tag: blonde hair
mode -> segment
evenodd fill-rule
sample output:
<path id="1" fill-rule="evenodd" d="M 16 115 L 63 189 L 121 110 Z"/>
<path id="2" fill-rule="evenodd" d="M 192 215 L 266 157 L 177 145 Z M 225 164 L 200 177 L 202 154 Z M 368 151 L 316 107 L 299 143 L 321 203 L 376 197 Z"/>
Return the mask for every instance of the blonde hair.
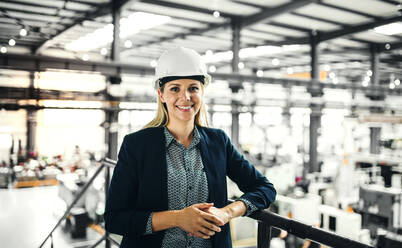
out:
<path id="1" fill-rule="evenodd" d="M 153 120 L 144 126 L 144 128 L 157 127 L 162 127 L 167 125 L 169 121 L 169 117 L 167 108 L 165 104 L 161 101 L 159 95 L 158 98 L 157 102 L 158 106 L 156 115 Z M 194 119 L 194 124 L 198 126 L 209 126 L 207 116 L 206 107 L 203 101 L 202 100 L 200 108 Z M 164 84 L 160 89 L 163 94 L 163 92 L 164 88 Z M 201 86 L 204 91 L 204 86 L 201 82 Z"/>

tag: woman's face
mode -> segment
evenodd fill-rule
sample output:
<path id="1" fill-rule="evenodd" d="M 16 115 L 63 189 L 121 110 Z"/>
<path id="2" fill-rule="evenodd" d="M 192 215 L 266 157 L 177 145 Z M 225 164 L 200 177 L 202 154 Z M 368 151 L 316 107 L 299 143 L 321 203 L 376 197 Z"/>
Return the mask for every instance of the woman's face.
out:
<path id="1" fill-rule="evenodd" d="M 161 101 L 166 104 L 170 121 L 190 122 L 194 122 L 195 115 L 199 112 L 203 98 L 203 89 L 200 81 L 190 79 L 178 79 L 167 83 L 163 86 L 163 90 L 159 89 L 158 92 Z"/>

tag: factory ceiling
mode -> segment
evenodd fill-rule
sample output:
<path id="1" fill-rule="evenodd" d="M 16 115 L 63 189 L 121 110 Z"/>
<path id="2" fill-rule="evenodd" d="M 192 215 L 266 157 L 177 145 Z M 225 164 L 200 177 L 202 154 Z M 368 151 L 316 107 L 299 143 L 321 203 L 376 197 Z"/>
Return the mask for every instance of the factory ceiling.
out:
<path id="1" fill-rule="evenodd" d="M 205 0 L 201 1 L 191 0 L 123 0 L 114 2 L 115 6 L 108 0 L 44 0 L 40 1 L 20 0 L 1 0 L 0 5 L 0 45 L 2 54 L 30 54 L 52 56 L 62 58 L 102 62 L 111 60 L 111 46 L 113 27 L 112 9 L 122 7 L 120 18 L 120 39 L 118 45 L 120 63 L 152 68 L 162 51 L 178 45 L 193 48 L 203 55 L 212 73 L 228 73 L 232 71 L 233 28 L 240 28 L 239 73 L 249 75 L 279 76 L 300 75 L 310 71 L 310 44 L 312 40 L 319 44 L 318 62 L 320 71 L 333 72 L 335 76 L 327 77 L 327 83 L 364 81 L 370 74 L 372 53 L 379 53 L 379 81 L 388 85 L 391 81 L 402 77 L 402 0 L 369 0 L 361 1 L 339 0 Z"/>

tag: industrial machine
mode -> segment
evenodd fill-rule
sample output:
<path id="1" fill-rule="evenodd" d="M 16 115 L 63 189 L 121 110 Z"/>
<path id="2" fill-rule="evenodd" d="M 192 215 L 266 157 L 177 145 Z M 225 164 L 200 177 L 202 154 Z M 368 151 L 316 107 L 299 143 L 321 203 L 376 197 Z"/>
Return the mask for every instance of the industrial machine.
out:
<path id="1" fill-rule="evenodd" d="M 388 188 L 378 185 L 368 185 L 360 187 L 359 193 L 360 197 L 358 206 L 358 210 L 362 217 L 362 225 L 370 230 L 372 236 L 376 235 L 377 229 L 380 228 L 397 233 L 402 233 L 402 189 L 398 188 Z"/>

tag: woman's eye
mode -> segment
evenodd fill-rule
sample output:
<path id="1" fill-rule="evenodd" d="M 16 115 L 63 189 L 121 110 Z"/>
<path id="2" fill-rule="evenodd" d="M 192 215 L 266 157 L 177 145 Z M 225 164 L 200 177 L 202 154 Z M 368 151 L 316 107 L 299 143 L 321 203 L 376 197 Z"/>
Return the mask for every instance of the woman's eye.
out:
<path id="1" fill-rule="evenodd" d="M 174 92 L 178 92 L 179 90 L 179 88 L 177 87 L 173 87 L 169 89 Z"/>
<path id="2" fill-rule="evenodd" d="M 190 90 L 192 92 L 198 91 L 199 88 L 197 87 L 191 87 Z"/>

